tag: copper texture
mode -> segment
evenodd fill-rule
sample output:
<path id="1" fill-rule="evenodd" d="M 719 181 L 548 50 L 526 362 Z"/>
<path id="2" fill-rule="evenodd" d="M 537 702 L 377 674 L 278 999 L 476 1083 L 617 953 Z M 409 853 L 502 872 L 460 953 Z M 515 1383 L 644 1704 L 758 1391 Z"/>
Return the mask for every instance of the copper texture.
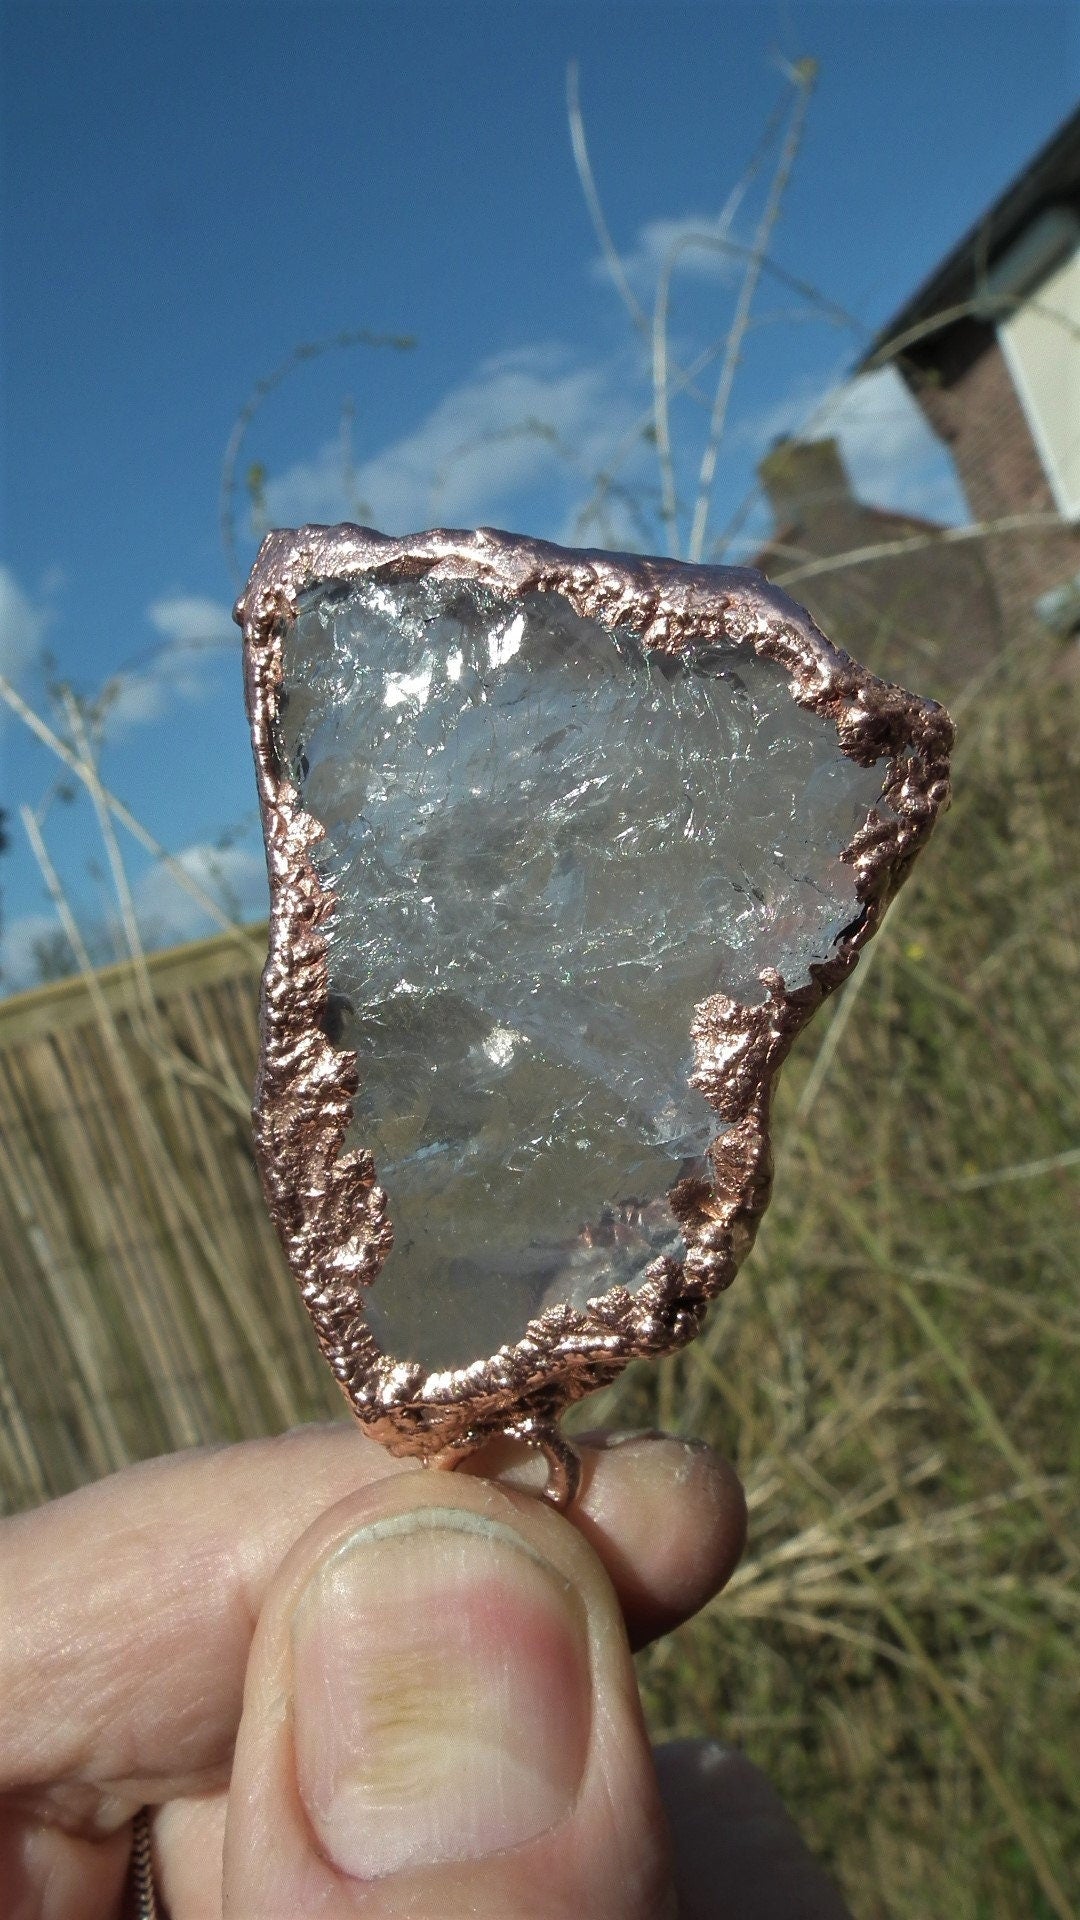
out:
<path id="1" fill-rule="evenodd" d="M 854 965 L 948 798 L 948 756 L 954 729 L 946 712 L 872 676 L 827 641 L 804 611 L 756 572 L 561 548 L 487 529 L 392 538 L 354 526 L 275 532 L 266 537 L 235 615 L 244 632 L 246 693 L 256 761 L 271 889 L 270 948 L 262 985 L 260 1065 L 255 1104 L 256 1148 L 269 1206 L 322 1349 L 357 1418 L 392 1451 L 451 1466 L 496 1434 L 509 1433 L 544 1447 L 552 1477 L 549 1494 L 564 1501 L 572 1494 L 574 1466 L 555 1424 L 565 1406 L 613 1379 L 632 1357 L 672 1353 L 699 1332 L 708 1302 L 728 1286 L 749 1250 L 771 1191 L 772 1163 L 768 1126 L 773 1081 L 798 1032 Z M 429 576 L 480 583 L 507 597 L 554 592 L 604 628 L 629 627 L 647 647 L 673 655 L 695 645 L 721 641 L 751 648 L 788 672 L 796 701 L 831 720 L 843 750 L 863 765 L 888 758 L 882 800 L 844 855 L 854 869 L 859 910 L 826 963 L 811 966 L 811 983 L 789 993 L 778 973 L 762 975 L 768 998 L 750 1008 L 717 994 L 692 1010 L 693 1082 L 728 1127 L 710 1148 L 711 1180 L 685 1180 L 668 1196 L 688 1246 L 684 1263 L 659 1258 L 634 1294 L 616 1286 L 582 1311 L 561 1304 L 542 1313 L 517 1343 L 458 1370 L 432 1373 L 380 1351 L 364 1319 L 362 1290 L 375 1280 L 392 1242 L 392 1198 L 382 1191 L 370 1152 L 341 1150 L 358 1081 L 356 1054 L 335 1049 L 324 1032 L 328 991 L 326 928 L 335 902 L 311 855 L 321 833 L 278 761 L 276 734 L 284 636 L 302 594 L 321 583 L 353 581 L 370 573 L 389 581 Z"/>

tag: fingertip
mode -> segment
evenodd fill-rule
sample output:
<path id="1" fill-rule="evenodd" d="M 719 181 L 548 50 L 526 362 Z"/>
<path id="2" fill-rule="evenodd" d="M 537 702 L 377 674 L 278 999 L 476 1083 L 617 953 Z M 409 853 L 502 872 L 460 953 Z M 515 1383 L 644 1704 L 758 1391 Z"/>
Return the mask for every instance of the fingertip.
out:
<path id="1" fill-rule="evenodd" d="M 730 1463 L 706 1444 L 660 1432 L 590 1433 L 579 1441 L 583 1464 L 582 1490 L 571 1516 L 603 1560 L 622 1600 L 633 1645 L 639 1646 L 682 1623 L 722 1590 L 737 1566 L 747 1539 L 747 1506 L 741 1482 Z"/>

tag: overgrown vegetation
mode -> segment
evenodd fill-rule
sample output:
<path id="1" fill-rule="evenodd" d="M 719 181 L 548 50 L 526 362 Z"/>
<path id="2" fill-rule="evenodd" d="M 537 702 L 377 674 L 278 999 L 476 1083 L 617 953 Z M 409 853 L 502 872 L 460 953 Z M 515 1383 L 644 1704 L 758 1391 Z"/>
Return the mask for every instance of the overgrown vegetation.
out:
<path id="1" fill-rule="evenodd" d="M 753 1512 L 749 1551 L 728 1592 L 694 1623 L 642 1659 L 642 1680 L 656 1733 L 709 1733 L 744 1746 L 768 1771 L 844 1885 L 859 1920 L 1067 1916 L 1080 1862 L 1078 1492 L 1080 1303 L 1076 1288 L 1078 1126 L 1077 912 L 1074 861 L 1080 799 L 1076 674 L 1052 641 L 999 657 L 961 699 L 955 804 L 850 983 L 803 1038 L 780 1083 L 776 1194 L 754 1253 L 700 1341 L 659 1367 L 641 1366 L 577 1414 L 589 1423 L 654 1424 L 706 1436 L 738 1463 Z M 255 1036 L 251 951 L 222 1002 L 194 997 L 200 948 L 186 990 L 161 1011 L 146 971 L 111 979 L 81 1053 L 45 1009 L 39 1046 L 53 1064 L 48 1111 L 31 1091 L 27 1149 L 8 1131 L 13 1204 L 0 1383 L 6 1410 L 0 1477 L 39 1498 L 145 1451 L 277 1427 L 339 1407 L 237 1155 Z M 4 1099 L 49 1082 L 2 1050 Z"/>
<path id="2" fill-rule="evenodd" d="M 932 1913 L 982 1920 L 1071 1914 L 1080 1872 L 1080 1670 L 1079 1659 L 1080 1300 L 1076 1297 L 1078 1084 L 1076 837 L 1079 787 L 1076 685 L 1047 649 L 1005 658 L 964 704 L 954 806 L 852 983 L 804 1039 L 786 1070 L 777 1107 L 777 1190 L 753 1256 L 698 1343 L 654 1372 L 644 1367 L 604 1398 L 601 1416 L 620 1425 L 648 1421 L 707 1436 L 739 1464 L 752 1511 L 750 1549 L 729 1590 L 707 1613 L 641 1662 L 653 1727 L 665 1734 L 709 1733 L 744 1746 L 767 1770 L 841 1880 L 859 1920 L 923 1920 Z"/>
<path id="3" fill-rule="evenodd" d="M 753 1257 L 697 1344 L 658 1367 L 638 1367 L 578 1414 L 588 1424 L 655 1424 L 708 1437 L 739 1465 L 753 1514 L 749 1551 L 726 1594 L 695 1622 L 642 1658 L 642 1679 L 655 1731 L 737 1741 L 766 1769 L 845 1888 L 858 1920 L 1066 1920 L 1080 1875 L 1077 1455 L 1080 1444 L 1080 1306 L 1076 1286 L 1078 1121 L 1077 675 L 1050 640 L 1006 649 L 960 697 L 955 805 L 847 988 L 804 1036 L 783 1078 L 776 1116 L 777 1190 Z M 225 1193 L 215 1126 L 237 1154 L 253 1040 L 251 979 L 209 1019 L 160 1016 L 111 825 L 114 818 L 162 853 L 101 782 L 75 706 L 62 740 L 37 717 L 38 737 L 85 785 L 102 826 L 133 969 L 126 1002 L 97 992 L 99 1079 L 116 1088 L 108 1132 L 145 1153 L 130 1187 L 146 1211 L 147 1237 L 110 1276 L 89 1181 L 72 1156 L 70 1258 L 56 1256 L 69 1203 L 59 1182 L 12 1187 L 12 1218 L 26 1222 L 26 1273 L 40 1263 L 40 1297 L 12 1294 L 0 1368 L 7 1423 L 0 1464 L 43 1495 L 139 1451 L 277 1426 L 338 1406 L 277 1255 Z M 704 554 L 712 481 L 753 285 L 725 337 L 680 370 L 668 346 L 666 269 L 651 317 L 623 290 L 652 360 L 655 403 L 643 424 L 661 463 L 649 529 L 674 551 Z M 692 244 L 727 248 L 757 283 L 814 75 L 792 72 L 793 108 L 765 130 L 780 152 L 750 250 L 710 233 Z M 683 509 L 671 449 L 671 404 L 686 405 L 710 360 L 720 377 L 706 397 L 707 439 Z M 222 507 L 226 546 L 235 546 L 236 472 L 248 423 L 296 355 L 247 403 L 229 445 Z M 63 951 L 92 969 L 31 811 L 22 814 L 61 914 Z M 25 1168 L 64 1154 L 64 1109 L 35 1118 Z M 617 283 L 619 270 L 593 183 L 575 94 L 570 118 L 584 187 Z M 36 1350 L 45 1326 L 56 1353 L 38 1385 L 11 1357 Z M 594 529 L 616 492 L 614 461 L 587 504 Z M 179 868 L 175 875 L 220 922 L 229 917 Z M 338 343 L 406 347 L 407 341 L 351 334 Z M 765 142 L 730 210 L 762 165 Z M 247 474 L 256 511 L 262 469 Z"/>

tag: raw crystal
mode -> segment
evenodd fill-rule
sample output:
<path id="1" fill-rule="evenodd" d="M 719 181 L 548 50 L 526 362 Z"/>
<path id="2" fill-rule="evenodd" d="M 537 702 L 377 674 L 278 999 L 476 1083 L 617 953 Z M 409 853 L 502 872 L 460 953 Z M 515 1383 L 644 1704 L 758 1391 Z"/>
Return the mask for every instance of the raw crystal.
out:
<path id="1" fill-rule="evenodd" d="M 761 970 L 776 967 L 795 988 L 858 913 L 853 872 L 840 858 L 880 793 L 882 770 L 860 767 L 841 751 L 831 722 L 797 705 L 784 670 L 735 645 L 703 645 L 678 659 L 645 649 L 630 631 L 609 632 L 550 593 L 510 601 L 473 582 L 371 579 L 309 593 L 286 639 L 279 751 L 307 809 L 325 829 L 314 859 L 338 899 L 329 940 L 330 1039 L 358 1055 L 361 1081 L 348 1142 L 370 1147 L 393 1221 L 394 1245 L 364 1307 L 383 1350 L 438 1370 L 466 1364 L 520 1338 L 533 1315 L 560 1300 L 581 1305 L 619 1282 L 633 1290 L 659 1255 L 681 1256 L 683 1243 L 666 1195 L 681 1176 L 699 1171 L 717 1119 L 691 1084 L 690 1014 L 712 992 L 759 1003 Z"/>

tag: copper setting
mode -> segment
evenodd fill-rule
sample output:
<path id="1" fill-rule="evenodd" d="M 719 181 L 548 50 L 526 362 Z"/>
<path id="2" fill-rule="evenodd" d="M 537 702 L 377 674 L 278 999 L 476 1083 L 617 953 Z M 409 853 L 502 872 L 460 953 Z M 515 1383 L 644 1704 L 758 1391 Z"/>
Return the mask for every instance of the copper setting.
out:
<path id="1" fill-rule="evenodd" d="M 632 1357 L 670 1354 L 699 1332 L 708 1302 L 728 1286 L 751 1247 L 771 1190 L 769 1118 L 773 1081 L 796 1036 L 823 1000 L 847 977 L 947 801 L 952 724 L 946 712 L 872 676 L 827 641 L 804 611 L 757 572 L 562 548 L 488 529 L 391 538 L 357 526 L 275 532 L 266 537 L 235 615 L 244 632 L 246 694 L 256 762 L 271 889 L 270 948 L 262 985 L 260 1066 L 255 1103 L 256 1148 L 270 1210 L 328 1363 L 359 1421 L 392 1451 L 451 1466 L 500 1433 L 540 1446 L 549 1461 L 548 1497 L 566 1505 L 576 1486 L 576 1458 L 556 1427 L 567 1405 L 612 1380 Z M 843 856 L 854 872 L 859 910 L 824 964 L 811 965 L 811 983 L 788 993 L 778 972 L 762 975 L 768 999 L 752 1008 L 716 994 L 692 1010 L 693 1083 L 728 1128 L 709 1150 L 711 1179 L 684 1180 L 668 1195 L 688 1249 L 683 1263 L 662 1257 L 633 1294 L 617 1285 L 582 1311 L 563 1304 L 541 1313 L 518 1342 L 453 1371 L 433 1372 L 380 1351 L 364 1317 L 364 1289 L 376 1279 L 392 1240 L 393 1193 L 384 1193 L 370 1152 L 342 1150 L 358 1079 L 356 1054 L 335 1049 L 325 1033 L 328 992 L 326 929 L 335 899 L 313 865 L 312 849 L 322 833 L 279 763 L 276 742 L 283 641 L 301 595 L 322 583 L 351 582 L 373 573 L 390 582 L 428 575 L 483 584 L 509 598 L 551 592 L 605 628 L 631 627 L 645 647 L 672 655 L 706 642 L 736 643 L 783 667 L 798 702 L 832 721 L 842 750 L 863 766 L 886 759 L 882 813 L 874 811 Z"/>

